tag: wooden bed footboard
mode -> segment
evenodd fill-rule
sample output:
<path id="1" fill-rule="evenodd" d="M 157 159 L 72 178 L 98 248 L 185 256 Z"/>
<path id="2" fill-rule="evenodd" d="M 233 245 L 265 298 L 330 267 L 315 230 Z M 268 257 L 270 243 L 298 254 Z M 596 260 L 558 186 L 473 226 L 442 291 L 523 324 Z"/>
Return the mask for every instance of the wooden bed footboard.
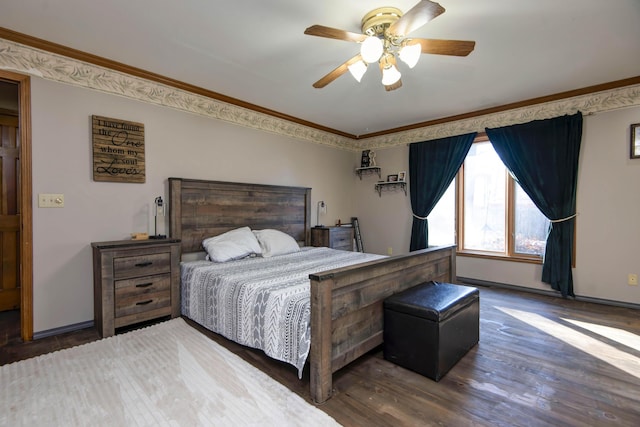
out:
<path id="1" fill-rule="evenodd" d="M 456 282 L 455 259 L 455 245 L 434 247 L 402 255 L 310 275 L 311 289 L 311 336 L 310 365 L 311 397 L 317 404 L 326 401 L 332 394 L 332 374 L 354 360 L 383 343 L 383 300 L 389 296 L 424 282 L 433 280 L 452 283 Z"/>

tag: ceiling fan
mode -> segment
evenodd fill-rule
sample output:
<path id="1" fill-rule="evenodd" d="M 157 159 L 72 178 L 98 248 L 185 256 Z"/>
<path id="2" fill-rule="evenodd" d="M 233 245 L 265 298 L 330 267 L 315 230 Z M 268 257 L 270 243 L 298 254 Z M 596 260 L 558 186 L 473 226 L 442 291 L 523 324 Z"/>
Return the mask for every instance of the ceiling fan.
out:
<path id="1" fill-rule="evenodd" d="M 382 83 L 388 92 L 402 87 L 401 75 L 397 68 L 396 57 L 413 69 L 422 53 L 430 54 L 466 56 L 475 48 L 475 42 L 471 41 L 407 38 L 408 34 L 445 12 L 444 8 L 438 3 L 428 0 L 422 0 L 405 13 L 394 7 L 383 7 L 372 10 L 362 18 L 361 34 L 319 25 L 314 25 L 306 29 L 304 34 L 353 42 L 361 43 L 361 52 L 345 62 L 313 84 L 314 88 L 322 88 L 349 71 L 359 83 L 367 69 L 367 65 L 378 62 L 382 75 Z"/>

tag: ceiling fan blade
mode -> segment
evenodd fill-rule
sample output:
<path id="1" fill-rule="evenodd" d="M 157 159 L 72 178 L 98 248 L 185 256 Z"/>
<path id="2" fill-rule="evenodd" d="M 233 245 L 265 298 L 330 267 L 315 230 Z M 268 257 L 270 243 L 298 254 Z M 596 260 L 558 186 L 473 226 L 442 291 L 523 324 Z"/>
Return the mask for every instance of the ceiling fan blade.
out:
<path id="1" fill-rule="evenodd" d="M 421 44 L 422 53 L 429 54 L 447 55 L 456 56 L 466 56 L 474 50 L 475 46 L 475 41 L 448 40 L 432 39 L 411 39 L 410 44 L 417 42 Z"/>
<path id="2" fill-rule="evenodd" d="M 439 3 L 428 0 L 422 0 L 408 11 L 397 21 L 388 27 L 388 33 L 401 37 L 405 36 L 411 32 L 419 28 L 446 11 Z"/>
<path id="3" fill-rule="evenodd" d="M 363 34 L 360 34 L 338 29 L 328 27 L 319 25 L 313 25 L 305 30 L 304 34 L 347 41 L 356 42 L 361 42 L 365 40 L 367 36 Z"/>
<path id="4" fill-rule="evenodd" d="M 340 65 L 312 85 L 315 88 L 322 88 L 332 82 L 339 77 L 347 72 L 349 66 L 361 60 L 362 60 L 361 55 L 357 53 L 357 55 Z"/>

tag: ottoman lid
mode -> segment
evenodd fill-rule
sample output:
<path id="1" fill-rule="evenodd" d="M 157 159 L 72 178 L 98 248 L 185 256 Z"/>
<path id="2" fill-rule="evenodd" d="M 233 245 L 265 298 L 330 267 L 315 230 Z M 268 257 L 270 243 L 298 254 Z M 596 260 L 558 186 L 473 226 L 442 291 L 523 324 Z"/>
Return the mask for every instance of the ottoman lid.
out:
<path id="1" fill-rule="evenodd" d="M 468 305 L 479 299 L 479 291 L 474 287 L 446 283 L 432 282 L 428 282 L 408 289 L 385 299 L 383 308 L 438 322 L 446 319 Z"/>

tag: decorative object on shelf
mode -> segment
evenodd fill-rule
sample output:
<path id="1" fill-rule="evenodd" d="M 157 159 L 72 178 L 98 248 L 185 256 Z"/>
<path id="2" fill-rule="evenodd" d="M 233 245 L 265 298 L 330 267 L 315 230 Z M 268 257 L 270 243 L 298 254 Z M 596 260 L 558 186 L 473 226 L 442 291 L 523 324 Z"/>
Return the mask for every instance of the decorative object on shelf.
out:
<path id="1" fill-rule="evenodd" d="M 387 92 L 402 87 L 401 74 L 397 67 L 397 58 L 409 68 L 414 68 L 422 54 L 430 54 L 466 56 L 475 49 L 475 41 L 469 41 L 411 38 L 406 36 L 446 11 L 439 3 L 428 0 L 421 0 L 405 13 L 394 7 L 379 7 L 366 14 L 361 21 L 361 34 L 319 25 L 314 25 L 306 29 L 304 34 L 359 43 L 361 51 L 313 84 L 314 88 L 322 88 L 349 71 L 356 80 L 360 82 L 369 65 L 377 63 L 382 76 L 381 82 Z"/>
<path id="2" fill-rule="evenodd" d="M 361 167 L 364 168 L 369 167 L 370 165 L 370 160 L 369 156 L 370 150 L 364 150 L 362 151 L 361 160 Z"/>
<path id="3" fill-rule="evenodd" d="M 407 195 L 406 182 L 404 181 L 399 181 L 396 180 L 392 181 L 380 181 L 375 184 L 375 189 L 378 193 L 381 198 L 381 192 L 385 191 L 404 190 L 405 196 Z"/>
<path id="4" fill-rule="evenodd" d="M 92 115 L 92 124 L 93 166 L 93 181 L 135 183 L 145 183 L 145 155 L 144 124 Z"/>
<path id="5" fill-rule="evenodd" d="M 369 166 L 372 167 L 376 166 L 376 154 L 374 151 L 370 151 L 369 154 Z"/>
<path id="6" fill-rule="evenodd" d="M 356 173 L 359 177 L 361 181 L 362 180 L 362 176 L 365 175 L 372 174 L 376 173 L 380 179 L 381 175 L 381 168 L 376 166 L 371 166 L 369 167 L 364 167 L 356 168 Z"/>
<path id="7" fill-rule="evenodd" d="M 398 175 L 396 174 L 390 174 L 392 175 L 387 175 L 387 182 L 397 182 L 398 180 Z"/>
<path id="8" fill-rule="evenodd" d="M 162 197 L 158 196 L 154 201 L 154 235 L 148 238 L 155 239 L 164 239 L 168 237 L 164 234 L 165 218 L 165 206 Z M 160 222 L 158 222 L 158 217 L 160 217 Z"/>
<path id="9" fill-rule="evenodd" d="M 640 158 L 640 123 L 636 124 L 632 124 L 630 128 L 630 158 L 634 159 L 635 158 Z"/>
<path id="10" fill-rule="evenodd" d="M 405 182 L 406 180 L 406 171 L 402 171 L 398 173 L 398 181 L 401 182 Z"/>
<path id="11" fill-rule="evenodd" d="M 317 223 L 316 227 L 323 227 L 323 226 L 320 221 L 320 215 L 322 214 L 326 214 L 327 212 L 327 206 L 325 202 L 323 201 L 318 201 L 317 208 Z"/>

